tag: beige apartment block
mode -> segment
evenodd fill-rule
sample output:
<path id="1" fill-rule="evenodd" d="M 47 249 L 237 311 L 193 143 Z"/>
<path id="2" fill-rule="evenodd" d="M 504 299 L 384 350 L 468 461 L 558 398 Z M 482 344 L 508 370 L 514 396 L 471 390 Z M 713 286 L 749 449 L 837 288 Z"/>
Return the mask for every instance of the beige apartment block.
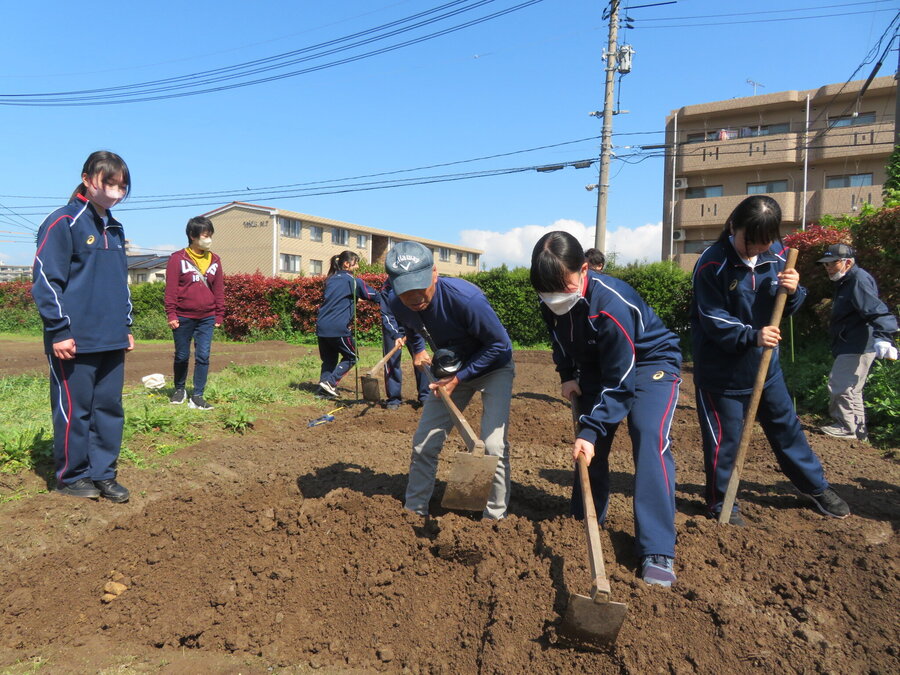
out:
<path id="1" fill-rule="evenodd" d="M 672 111 L 666 121 L 666 163 L 665 167 L 662 259 L 673 258 L 689 270 L 699 254 L 718 237 L 732 209 L 749 194 L 768 194 L 780 204 L 783 217 L 782 235 L 818 221 L 823 214 L 837 216 L 857 212 L 863 203 L 881 206 L 887 161 L 894 147 L 897 86 L 893 77 L 874 78 L 863 93 L 864 81 L 828 85 L 805 91 L 788 91 L 687 106 Z"/>
<path id="2" fill-rule="evenodd" d="M 331 257 L 345 250 L 355 251 L 366 262 L 383 264 L 387 253 L 396 241 L 418 241 L 432 250 L 439 273 L 454 276 L 479 271 L 482 250 L 463 247 L 420 237 L 407 235 L 271 207 L 238 202 L 233 202 L 205 214 L 213 223 L 215 229 L 213 250 L 221 257 L 226 274 L 259 273 L 269 276 L 293 277 L 298 275 L 313 276 L 327 274 Z"/>

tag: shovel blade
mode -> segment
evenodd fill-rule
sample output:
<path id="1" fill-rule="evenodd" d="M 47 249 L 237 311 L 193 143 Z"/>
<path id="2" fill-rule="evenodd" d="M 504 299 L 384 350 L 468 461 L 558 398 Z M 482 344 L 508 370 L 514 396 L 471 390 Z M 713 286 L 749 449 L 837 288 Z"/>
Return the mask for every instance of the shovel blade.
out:
<path id="1" fill-rule="evenodd" d="M 499 456 L 485 455 L 477 456 L 467 452 L 458 452 L 456 454 L 441 504 L 444 508 L 475 511 L 483 511 L 486 506 L 499 459 Z"/>
<path id="2" fill-rule="evenodd" d="M 563 621 L 560 625 L 558 633 L 568 641 L 576 643 L 584 643 L 600 645 L 607 645 L 614 642 L 624 621 L 627 610 L 627 604 L 615 602 L 595 602 L 591 597 L 571 593 Z"/>
<path id="3" fill-rule="evenodd" d="M 363 397 L 365 401 L 376 403 L 380 401 L 379 379 L 364 374 L 361 379 Z"/>

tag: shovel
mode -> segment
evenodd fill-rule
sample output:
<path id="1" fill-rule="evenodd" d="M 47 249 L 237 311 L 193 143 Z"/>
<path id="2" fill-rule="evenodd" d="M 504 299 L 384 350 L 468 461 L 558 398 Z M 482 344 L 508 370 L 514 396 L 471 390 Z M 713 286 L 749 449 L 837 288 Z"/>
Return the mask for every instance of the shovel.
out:
<path id="1" fill-rule="evenodd" d="M 380 401 L 380 395 L 379 382 L 376 375 L 384 366 L 391 357 L 401 348 L 403 343 L 396 345 L 377 362 L 374 367 L 367 371 L 361 378 L 363 397 L 365 401 L 376 403 Z"/>
<path id="2" fill-rule="evenodd" d="M 614 642 L 623 623 L 627 610 L 626 603 L 610 602 L 610 585 L 606 575 L 602 551 L 598 521 L 591 490 L 587 462 L 583 454 L 578 454 L 577 464 L 584 508 L 584 521 L 587 537 L 588 551 L 593 581 L 589 597 L 571 592 L 566 611 L 558 632 L 571 641 L 605 644 Z M 573 418 L 576 432 L 578 428 L 578 413 L 574 396 L 571 401 Z"/>
<path id="3" fill-rule="evenodd" d="M 443 387 L 438 387 L 438 394 L 450 413 L 456 427 L 460 433 L 469 452 L 456 453 L 441 504 L 444 508 L 475 511 L 483 511 L 486 507 L 499 460 L 498 456 L 486 455 L 484 442 L 476 436 L 473 430 L 449 395 L 445 394 Z M 425 365 L 423 369 L 431 384 L 435 381 L 429 367 Z"/>

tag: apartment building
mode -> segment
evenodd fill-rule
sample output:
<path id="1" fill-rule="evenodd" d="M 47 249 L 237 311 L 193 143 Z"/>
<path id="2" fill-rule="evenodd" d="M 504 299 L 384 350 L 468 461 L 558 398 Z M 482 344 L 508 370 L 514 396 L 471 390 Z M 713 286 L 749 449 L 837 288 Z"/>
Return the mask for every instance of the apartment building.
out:
<path id="1" fill-rule="evenodd" d="M 805 91 L 788 91 L 687 106 L 674 110 L 666 119 L 666 163 L 664 175 L 664 199 L 662 259 L 673 258 L 689 270 L 699 254 L 717 238 L 729 213 L 749 194 L 768 194 L 780 204 L 783 216 L 782 235 L 815 222 L 824 214 L 836 216 L 856 212 L 864 202 L 880 206 L 887 161 L 895 144 L 895 112 L 897 108 L 897 85 L 893 77 L 874 78 L 863 93 L 864 81 L 828 85 Z"/>
<path id="2" fill-rule="evenodd" d="M 32 266 L 28 265 L 16 265 L 6 264 L 0 261 L 0 282 L 22 280 L 26 280 L 30 281 L 32 277 Z"/>
<path id="3" fill-rule="evenodd" d="M 357 252 L 361 258 L 371 263 L 383 263 L 386 255 L 395 242 L 403 240 L 420 242 L 432 249 L 438 270 L 442 274 L 455 276 L 478 271 L 483 251 L 420 237 L 407 235 L 271 207 L 238 202 L 234 202 L 204 214 L 212 221 L 215 228 L 213 249 L 221 258 L 226 274 L 259 272 L 265 275 L 289 277 L 301 274 L 311 276 L 327 274 L 331 257 L 347 249 Z"/>

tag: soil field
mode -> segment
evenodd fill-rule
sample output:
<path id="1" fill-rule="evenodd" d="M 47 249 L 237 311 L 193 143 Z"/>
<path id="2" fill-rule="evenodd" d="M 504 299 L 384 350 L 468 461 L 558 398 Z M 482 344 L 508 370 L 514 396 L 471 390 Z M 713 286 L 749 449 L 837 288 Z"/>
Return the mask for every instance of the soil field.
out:
<path id="1" fill-rule="evenodd" d="M 602 539 L 614 600 L 629 606 L 617 644 L 604 650 L 571 647 L 556 636 L 570 591 L 588 595 L 590 583 L 583 527 L 567 515 L 572 472 L 568 451 L 572 420 L 561 398 L 549 353 L 520 351 L 517 355 L 510 430 L 513 488 L 509 518 L 494 524 L 438 506 L 452 453 L 464 448 L 455 432 L 447 442 L 430 519 L 415 517 L 401 509 L 412 434 L 419 413 L 407 404 L 392 412 L 347 399 L 333 422 L 309 428 L 307 422 L 322 415 L 325 402 L 273 417 L 260 409 L 255 431 L 178 451 L 160 470 L 121 469 L 120 478 L 133 492 L 130 503 L 118 505 L 44 494 L 0 506 L 0 671 L 14 673 L 296 673 L 317 672 L 492 673 L 895 673 L 900 671 L 900 562 L 897 537 L 900 472 L 897 461 L 861 442 L 846 442 L 809 432 L 829 479 L 854 512 L 845 520 L 827 519 L 814 512 L 782 476 L 759 431 L 749 451 L 740 497 L 747 528 L 720 526 L 703 516 L 703 464 L 690 373 L 687 368 L 672 434 L 677 465 L 678 582 L 669 590 L 645 586 L 636 575 L 637 560 L 633 552 L 632 467 L 627 429 L 621 427 L 612 454 L 612 499 Z M 229 352 L 215 345 L 213 369 L 229 360 L 255 362 L 293 359 L 304 347 L 246 345 Z M 169 370 L 170 346 L 138 347 L 155 366 L 130 369 L 129 379 Z M 9 362 L 9 343 L 4 344 L 3 374 L 44 366 Z M 477 399 L 466 413 L 477 430 Z"/>

